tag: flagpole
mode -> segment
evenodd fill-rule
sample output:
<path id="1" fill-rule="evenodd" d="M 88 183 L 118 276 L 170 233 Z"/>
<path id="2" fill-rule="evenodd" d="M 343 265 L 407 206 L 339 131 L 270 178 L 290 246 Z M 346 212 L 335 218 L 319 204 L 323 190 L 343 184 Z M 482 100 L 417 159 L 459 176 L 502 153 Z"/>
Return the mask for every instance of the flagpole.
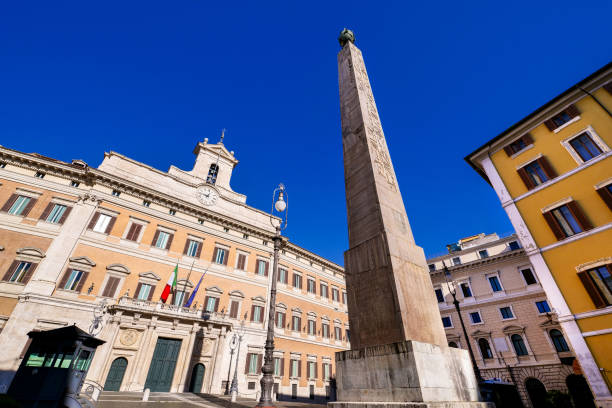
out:
<path id="1" fill-rule="evenodd" d="M 190 275 L 192 271 L 195 261 L 195 259 L 194 259 L 190 268 L 187 278 L 184 283 L 183 292 L 183 298 L 181 302 L 181 305 L 179 309 L 182 308 L 185 303 L 185 295 L 187 282 L 189 281 Z"/>

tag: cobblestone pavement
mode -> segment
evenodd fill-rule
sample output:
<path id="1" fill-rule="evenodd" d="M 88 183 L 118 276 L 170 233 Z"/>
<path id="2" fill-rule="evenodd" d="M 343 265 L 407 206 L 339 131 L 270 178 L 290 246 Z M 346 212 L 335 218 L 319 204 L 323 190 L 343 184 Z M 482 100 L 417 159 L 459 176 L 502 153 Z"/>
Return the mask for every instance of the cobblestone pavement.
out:
<path id="1" fill-rule="evenodd" d="M 151 393 L 148 402 L 142 402 L 143 392 L 102 392 L 96 405 L 97 408 L 138 408 L 142 407 L 153 408 L 193 408 L 197 407 L 212 408 L 253 408 L 257 404 L 257 400 L 240 398 L 233 404 L 228 396 L 218 396 L 207 394 L 179 393 Z M 278 401 L 275 405 L 279 408 L 325 408 L 325 402 L 319 403 L 307 400 Z"/>

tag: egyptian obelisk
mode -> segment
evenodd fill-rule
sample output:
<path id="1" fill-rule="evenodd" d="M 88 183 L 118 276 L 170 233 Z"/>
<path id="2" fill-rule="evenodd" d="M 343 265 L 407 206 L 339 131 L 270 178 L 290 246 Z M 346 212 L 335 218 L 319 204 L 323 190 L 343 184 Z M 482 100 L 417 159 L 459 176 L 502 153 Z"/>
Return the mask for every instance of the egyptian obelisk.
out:
<path id="1" fill-rule="evenodd" d="M 340 100 L 346 197 L 348 218 L 349 248 L 345 253 L 345 268 L 352 350 L 336 353 L 337 391 L 338 402 L 331 403 L 335 408 L 398 403 L 426 407 L 460 407 L 483 407 L 488 405 L 479 401 L 477 384 L 467 351 L 448 347 L 423 250 L 416 244 L 411 230 L 374 99 L 361 51 L 355 46 L 353 32 L 344 29 L 339 39 L 342 48 L 338 56 Z"/>

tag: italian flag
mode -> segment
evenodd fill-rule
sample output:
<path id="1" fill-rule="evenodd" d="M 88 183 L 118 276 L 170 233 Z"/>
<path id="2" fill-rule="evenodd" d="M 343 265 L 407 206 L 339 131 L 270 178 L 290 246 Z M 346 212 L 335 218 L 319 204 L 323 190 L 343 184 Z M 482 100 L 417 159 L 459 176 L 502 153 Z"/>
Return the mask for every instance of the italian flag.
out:
<path id="1" fill-rule="evenodd" d="M 178 263 L 170 276 L 163 290 L 160 300 L 164 303 L 166 302 L 170 293 L 175 291 L 177 285 L 178 265 Z"/>

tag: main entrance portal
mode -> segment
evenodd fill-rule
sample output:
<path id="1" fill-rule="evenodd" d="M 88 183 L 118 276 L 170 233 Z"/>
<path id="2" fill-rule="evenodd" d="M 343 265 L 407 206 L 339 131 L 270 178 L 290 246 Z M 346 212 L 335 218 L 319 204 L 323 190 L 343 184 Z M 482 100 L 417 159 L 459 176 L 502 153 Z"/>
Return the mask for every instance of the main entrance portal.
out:
<path id="1" fill-rule="evenodd" d="M 171 385 L 177 359 L 181 344 L 181 340 L 162 338 L 158 338 L 145 384 L 145 389 L 149 388 L 151 392 L 169 392 Z"/>

